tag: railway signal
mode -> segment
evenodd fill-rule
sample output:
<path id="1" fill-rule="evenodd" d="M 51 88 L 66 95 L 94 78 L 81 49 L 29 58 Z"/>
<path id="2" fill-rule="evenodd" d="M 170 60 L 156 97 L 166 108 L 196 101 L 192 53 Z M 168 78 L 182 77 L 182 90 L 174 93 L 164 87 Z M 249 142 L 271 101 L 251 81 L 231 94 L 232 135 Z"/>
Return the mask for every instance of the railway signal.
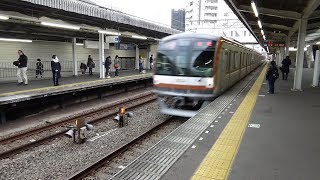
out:
<path id="1" fill-rule="evenodd" d="M 85 142 L 85 140 L 87 135 L 87 131 L 93 130 L 93 125 L 85 123 L 85 120 L 83 119 L 77 119 L 75 122 L 75 126 L 69 126 L 69 130 L 65 133 L 65 137 L 66 136 L 70 138 L 73 138 L 73 141 L 76 143 L 81 143 Z"/>
<path id="2" fill-rule="evenodd" d="M 127 120 L 127 118 L 131 118 L 133 117 L 133 113 L 131 112 L 126 112 L 126 111 L 125 107 L 121 107 L 120 109 L 119 107 L 119 112 L 115 118 L 114 116 L 114 120 L 118 123 L 118 125 L 120 128 L 125 126 L 124 125 L 125 120 Z M 127 121 L 126 122 L 125 124 L 127 124 Z"/>

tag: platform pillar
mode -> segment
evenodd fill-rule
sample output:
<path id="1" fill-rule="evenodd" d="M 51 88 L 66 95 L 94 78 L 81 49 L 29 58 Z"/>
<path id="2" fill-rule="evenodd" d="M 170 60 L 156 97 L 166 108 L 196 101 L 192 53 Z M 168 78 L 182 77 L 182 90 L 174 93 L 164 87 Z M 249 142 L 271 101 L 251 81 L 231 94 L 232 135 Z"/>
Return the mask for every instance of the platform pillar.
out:
<path id="1" fill-rule="evenodd" d="M 286 41 L 285 54 L 285 56 L 289 56 L 289 48 L 290 42 L 290 38 L 291 37 L 287 36 Z"/>
<path id="2" fill-rule="evenodd" d="M 76 50 L 76 38 L 72 38 L 72 52 L 73 66 L 73 75 L 76 76 L 78 75 L 77 65 Z"/>
<path id="3" fill-rule="evenodd" d="M 99 34 L 99 60 L 100 74 L 100 78 L 105 78 L 105 73 L 104 58 L 105 60 L 104 55 L 104 45 L 105 41 L 104 38 L 105 40 L 104 36 L 105 38 L 104 34 L 100 33 Z"/>
<path id="4" fill-rule="evenodd" d="M 305 40 L 307 24 L 307 19 L 300 19 L 298 39 L 297 49 L 296 62 L 296 66 L 294 78 L 294 83 L 292 91 L 293 90 L 298 91 L 302 91 L 301 85 L 302 81 L 303 66 L 304 54 Z"/>
<path id="5" fill-rule="evenodd" d="M 319 54 L 320 53 L 318 49 L 316 52 L 316 54 L 314 64 L 314 71 L 313 82 L 312 86 L 315 87 L 319 85 L 319 77 L 320 65 L 320 61 L 319 63 L 320 59 Z"/>

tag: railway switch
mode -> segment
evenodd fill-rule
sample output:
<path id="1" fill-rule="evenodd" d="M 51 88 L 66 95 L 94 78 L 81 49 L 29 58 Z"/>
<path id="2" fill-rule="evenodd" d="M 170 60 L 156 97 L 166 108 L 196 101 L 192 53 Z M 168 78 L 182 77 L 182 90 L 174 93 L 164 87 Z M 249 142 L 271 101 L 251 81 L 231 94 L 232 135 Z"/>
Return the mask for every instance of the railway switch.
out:
<path id="1" fill-rule="evenodd" d="M 119 108 L 119 111 L 116 117 L 114 117 L 114 121 L 116 121 L 117 122 L 119 127 L 122 128 L 120 127 L 124 127 L 124 125 L 128 123 L 128 118 L 132 118 L 133 117 L 133 113 L 131 112 L 126 112 L 126 109 L 124 107 L 120 107 L 122 108 Z"/>
<path id="2" fill-rule="evenodd" d="M 71 126 L 67 127 L 70 129 L 65 133 L 65 137 L 66 136 L 70 138 L 73 138 L 73 141 L 76 143 L 81 143 L 85 142 L 85 141 L 87 137 L 87 131 L 93 130 L 93 125 L 89 124 L 86 123 L 84 119 L 77 119 L 75 122 L 75 126 Z"/>

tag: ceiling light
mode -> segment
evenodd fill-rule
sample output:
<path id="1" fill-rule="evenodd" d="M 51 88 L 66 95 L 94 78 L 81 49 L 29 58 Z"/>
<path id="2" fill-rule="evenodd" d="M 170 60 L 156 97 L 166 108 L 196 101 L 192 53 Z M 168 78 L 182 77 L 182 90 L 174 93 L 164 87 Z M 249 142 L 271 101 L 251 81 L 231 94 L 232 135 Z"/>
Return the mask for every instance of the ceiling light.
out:
<path id="1" fill-rule="evenodd" d="M 32 40 L 22 39 L 18 39 L 4 38 L 0 38 L 0 41 L 4 41 L 17 42 L 32 42 Z"/>
<path id="2" fill-rule="evenodd" d="M 253 10 L 256 17 L 258 17 L 258 13 L 257 8 L 253 0 L 251 3 L 251 5 Z"/>
<path id="3" fill-rule="evenodd" d="M 81 46 L 85 45 L 82 43 L 76 43 L 76 45 Z"/>
<path id="4" fill-rule="evenodd" d="M 316 44 L 320 44 L 320 41 L 316 43 Z"/>
<path id="5" fill-rule="evenodd" d="M 262 25 L 260 20 L 258 20 L 258 24 L 260 29 L 262 29 Z"/>
<path id="6" fill-rule="evenodd" d="M 78 26 L 69 25 L 61 24 L 53 23 L 45 22 L 41 22 L 42 25 L 53 27 L 62 28 L 71 29 L 75 30 L 79 30 L 81 28 Z"/>
<path id="7" fill-rule="evenodd" d="M 111 35 L 120 35 L 120 33 L 116 32 L 107 31 L 103 30 L 98 30 L 99 33 Z"/>
<path id="8" fill-rule="evenodd" d="M 265 34 L 264 36 L 263 34 L 263 39 L 266 40 Z"/>
<path id="9" fill-rule="evenodd" d="M 267 47 L 267 52 L 269 53 L 270 52 L 268 46 Z"/>
<path id="10" fill-rule="evenodd" d="M 306 47 L 310 47 L 310 45 L 306 45 Z"/>
<path id="11" fill-rule="evenodd" d="M 148 38 L 143 36 L 132 35 L 132 38 L 138 39 L 142 39 L 146 40 Z"/>
<path id="12" fill-rule="evenodd" d="M 0 20 L 8 20 L 10 18 L 8 16 L 0 15 Z"/>
<path id="13" fill-rule="evenodd" d="M 263 30 L 261 28 L 261 34 L 264 35 L 265 35 Z"/>

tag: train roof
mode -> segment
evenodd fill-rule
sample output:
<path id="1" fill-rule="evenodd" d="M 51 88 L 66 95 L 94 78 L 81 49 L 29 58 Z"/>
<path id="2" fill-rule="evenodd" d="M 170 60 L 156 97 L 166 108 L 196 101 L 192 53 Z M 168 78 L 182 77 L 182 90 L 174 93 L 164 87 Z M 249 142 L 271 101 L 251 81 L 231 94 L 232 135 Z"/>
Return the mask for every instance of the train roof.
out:
<path id="1" fill-rule="evenodd" d="M 231 38 L 221 36 L 217 36 L 208 34 L 200 33 L 196 33 L 184 32 L 186 33 L 181 33 L 168 36 L 161 39 L 162 43 L 164 41 L 168 41 L 181 38 L 198 38 L 209 39 L 217 41 L 220 39 L 223 39 L 237 45 L 249 50 L 250 51 L 254 51 L 260 54 L 262 54 L 261 53 L 249 48 L 245 46 L 241 43 L 240 42 L 235 40 Z"/>
<path id="2" fill-rule="evenodd" d="M 178 33 L 180 34 L 176 34 L 168 36 L 162 39 L 161 40 L 161 41 L 165 41 L 181 38 L 196 38 L 194 37 L 199 38 L 210 39 L 218 41 L 219 38 L 221 38 L 221 36 L 216 36 L 207 34 L 197 33 Z"/>

